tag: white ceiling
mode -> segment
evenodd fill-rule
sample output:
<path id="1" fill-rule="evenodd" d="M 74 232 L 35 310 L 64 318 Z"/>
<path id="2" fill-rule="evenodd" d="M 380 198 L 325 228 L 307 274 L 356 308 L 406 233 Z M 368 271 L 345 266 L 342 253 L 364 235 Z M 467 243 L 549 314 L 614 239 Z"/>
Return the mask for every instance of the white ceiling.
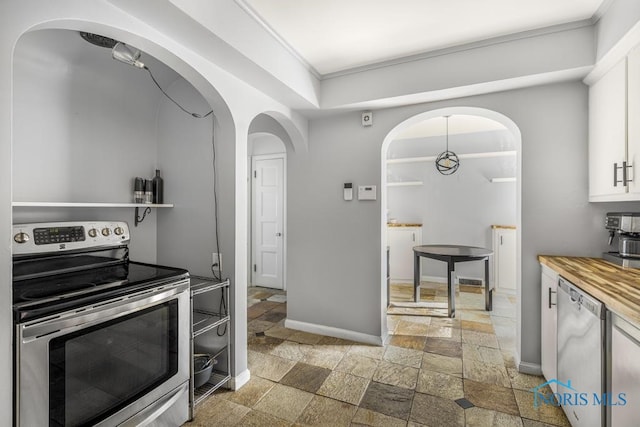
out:
<path id="1" fill-rule="evenodd" d="M 501 124 L 493 120 L 478 116 L 464 115 L 450 115 L 448 126 L 449 135 L 470 133 L 499 130 L 507 129 Z M 446 135 L 447 124 L 445 117 L 436 117 L 418 123 L 408 128 L 396 136 L 395 140 L 428 137 Z"/>
<path id="2" fill-rule="evenodd" d="M 271 30 L 321 75 L 332 73 L 454 46 L 545 27 L 593 18 L 601 8 L 607 5 L 609 0 L 236 0 L 242 7 L 249 8 L 260 22 Z"/>

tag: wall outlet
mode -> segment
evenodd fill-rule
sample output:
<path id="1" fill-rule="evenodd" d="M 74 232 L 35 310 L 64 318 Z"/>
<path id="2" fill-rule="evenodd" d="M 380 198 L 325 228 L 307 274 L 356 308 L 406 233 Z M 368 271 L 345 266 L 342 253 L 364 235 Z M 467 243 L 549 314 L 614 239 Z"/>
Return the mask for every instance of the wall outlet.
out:
<path id="1" fill-rule="evenodd" d="M 213 270 L 220 271 L 221 269 L 221 254 L 219 253 L 212 253 L 212 266 Z"/>

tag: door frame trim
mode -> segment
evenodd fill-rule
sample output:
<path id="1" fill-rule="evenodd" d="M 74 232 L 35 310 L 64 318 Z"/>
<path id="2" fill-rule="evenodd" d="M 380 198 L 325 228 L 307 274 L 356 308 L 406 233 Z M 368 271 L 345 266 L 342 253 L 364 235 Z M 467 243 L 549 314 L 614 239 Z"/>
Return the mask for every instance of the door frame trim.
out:
<path id="1" fill-rule="evenodd" d="M 250 190 L 251 194 L 250 236 L 249 271 L 249 283 L 253 286 L 254 276 L 254 272 L 252 267 L 254 263 L 254 235 L 255 229 L 254 225 L 255 211 L 255 187 L 254 182 L 255 162 L 261 160 L 283 159 L 283 224 L 282 261 L 283 265 L 282 276 L 282 290 L 286 291 L 287 287 L 287 240 L 288 236 L 287 227 L 287 155 L 284 151 L 283 153 L 268 154 L 262 155 L 251 155 L 251 166 L 249 179 L 251 180 Z"/>

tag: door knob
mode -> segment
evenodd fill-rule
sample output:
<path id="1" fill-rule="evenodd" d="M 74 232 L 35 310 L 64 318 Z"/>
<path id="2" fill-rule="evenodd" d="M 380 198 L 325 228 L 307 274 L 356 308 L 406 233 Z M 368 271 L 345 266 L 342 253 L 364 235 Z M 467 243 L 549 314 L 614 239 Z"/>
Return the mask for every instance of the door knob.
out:
<path id="1" fill-rule="evenodd" d="M 277 238 L 278 237 L 282 236 L 282 233 L 278 232 L 279 233 L 276 233 Z"/>

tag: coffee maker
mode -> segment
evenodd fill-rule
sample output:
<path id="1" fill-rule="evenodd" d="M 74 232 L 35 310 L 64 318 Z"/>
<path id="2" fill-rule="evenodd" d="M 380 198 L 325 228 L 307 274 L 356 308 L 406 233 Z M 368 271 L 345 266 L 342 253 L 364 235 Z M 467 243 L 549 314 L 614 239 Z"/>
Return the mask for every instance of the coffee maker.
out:
<path id="1" fill-rule="evenodd" d="M 606 214 L 605 226 L 609 233 L 609 245 L 613 244 L 617 251 L 607 252 L 603 254 L 603 259 L 624 267 L 640 268 L 640 212 L 611 212 Z M 617 245 L 614 244 L 617 239 Z"/>

